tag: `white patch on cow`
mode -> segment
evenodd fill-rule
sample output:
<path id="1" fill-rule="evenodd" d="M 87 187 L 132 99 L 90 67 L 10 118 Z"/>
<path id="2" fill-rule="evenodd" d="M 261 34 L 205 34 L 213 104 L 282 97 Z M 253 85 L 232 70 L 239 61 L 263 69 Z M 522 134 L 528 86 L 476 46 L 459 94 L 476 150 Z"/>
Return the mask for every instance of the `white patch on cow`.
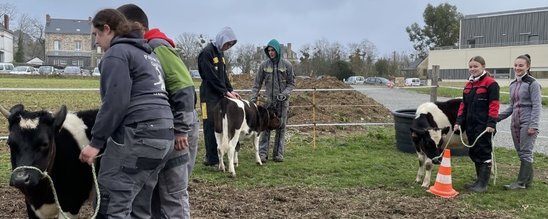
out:
<path id="1" fill-rule="evenodd" d="M 420 105 L 417 109 L 415 118 L 417 118 L 422 114 L 426 114 L 430 113 L 432 116 L 438 127 L 441 128 L 449 126 L 450 127 L 451 125 L 447 116 L 439 109 L 437 105 L 431 102 L 427 102 Z"/>
<path id="2" fill-rule="evenodd" d="M 55 203 L 51 204 L 43 204 L 39 209 L 35 209 L 35 207 L 31 205 L 31 208 L 34 212 L 38 218 L 54 218 L 58 216 L 59 214 L 58 208 L 57 207 Z"/>
<path id="3" fill-rule="evenodd" d="M 66 118 L 63 124 L 63 128 L 64 128 L 72 134 L 81 149 L 85 146 L 89 144 L 90 140 L 88 138 L 86 134 L 87 127 L 84 123 L 82 119 L 76 116 L 76 114 L 72 113 L 67 113 Z"/>
<path id="4" fill-rule="evenodd" d="M 20 128 L 23 129 L 36 129 L 39 123 L 39 118 L 29 119 L 24 118 L 20 117 L 21 118 L 19 124 Z"/>
<path id="5" fill-rule="evenodd" d="M 432 140 L 434 141 L 435 145 L 438 145 L 440 142 L 442 137 L 442 133 L 440 129 L 435 129 L 437 130 L 432 129 L 428 129 L 430 130 L 427 130 Z"/>

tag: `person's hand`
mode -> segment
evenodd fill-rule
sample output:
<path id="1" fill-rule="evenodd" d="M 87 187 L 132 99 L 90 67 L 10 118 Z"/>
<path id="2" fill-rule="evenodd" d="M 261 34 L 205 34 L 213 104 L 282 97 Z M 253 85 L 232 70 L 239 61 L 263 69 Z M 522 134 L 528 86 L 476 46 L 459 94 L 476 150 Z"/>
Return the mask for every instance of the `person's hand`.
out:
<path id="1" fill-rule="evenodd" d="M 538 134 L 538 129 L 534 128 L 528 128 L 528 135 L 530 136 L 534 136 L 532 135 Z"/>
<path id="2" fill-rule="evenodd" d="M 230 92 L 235 98 L 240 99 L 241 99 L 241 97 L 237 92 L 233 91 L 231 92 Z"/>
<path id="3" fill-rule="evenodd" d="M 277 95 L 276 98 L 278 101 L 282 102 L 287 100 L 287 95 L 282 93 L 281 93 Z"/>
<path id="4" fill-rule="evenodd" d="M 495 128 L 489 127 L 488 128 L 487 126 L 486 131 L 490 133 L 494 133 L 495 132 Z"/>
<path id="5" fill-rule="evenodd" d="M 186 135 L 182 135 L 180 134 L 175 136 L 175 150 L 179 150 L 177 151 L 183 150 L 187 148 L 189 144 L 188 143 L 188 137 Z"/>
<path id="6" fill-rule="evenodd" d="M 227 91 L 226 96 L 230 98 L 236 99 L 238 98 L 231 93 L 232 92 L 228 92 Z"/>
<path id="7" fill-rule="evenodd" d="M 99 152 L 99 149 L 95 148 L 90 145 L 86 145 L 81 151 L 79 158 L 81 161 L 82 162 L 91 165 L 94 163 L 96 157 Z"/>
<path id="8" fill-rule="evenodd" d="M 459 124 L 455 124 L 453 130 L 454 131 L 459 131 L 460 129 L 460 125 Z"/>

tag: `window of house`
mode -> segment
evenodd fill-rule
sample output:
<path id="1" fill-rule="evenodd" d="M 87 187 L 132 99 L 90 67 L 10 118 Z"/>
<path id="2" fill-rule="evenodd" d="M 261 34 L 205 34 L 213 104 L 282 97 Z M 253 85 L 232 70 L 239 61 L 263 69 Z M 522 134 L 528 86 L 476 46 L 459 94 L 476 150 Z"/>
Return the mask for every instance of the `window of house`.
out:
<path id="1" fill-rule="evenodd" d="M 75 49 L 76 51 L 80 51 L 81 50 L 82 42 L 80 41 L 75 41 Z"/>
<path id="2" fill-rule="evenodd" d="M 63 66 L 66 66 L 67 64 L 67 60 L 63 59 L 61 59 L 59 64 Z"/>
<path id="3" fill-rule="evenodd" d="M 55 40 L 53 43 L 53 50 L 60 50 L 61 49 L 60 46 L 60 41 L 59 40 Z"/>

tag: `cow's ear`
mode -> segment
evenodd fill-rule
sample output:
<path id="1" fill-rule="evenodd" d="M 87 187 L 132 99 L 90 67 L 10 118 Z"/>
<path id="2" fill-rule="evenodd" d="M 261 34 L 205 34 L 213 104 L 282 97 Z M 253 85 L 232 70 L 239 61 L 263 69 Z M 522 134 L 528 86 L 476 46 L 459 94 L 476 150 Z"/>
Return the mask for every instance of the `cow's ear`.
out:
<path id="1" fill-rule="evenodd" d="M 53 124 L 56 131 L 60 129 L 66 118 L 67 111 L 67 107 L 64 105 L 62 105 L 60 109 L 55 113 L 54 114 L 54 124 Z"/>
<path id="2" fill-rule="evenodd" d="M 445 127 L 440 131 L 442 131 L 442 135 L 443 133 L 444 135 L 448 133 L 450 131 L 450 127 L 448 126 L 446 127 Z"/>

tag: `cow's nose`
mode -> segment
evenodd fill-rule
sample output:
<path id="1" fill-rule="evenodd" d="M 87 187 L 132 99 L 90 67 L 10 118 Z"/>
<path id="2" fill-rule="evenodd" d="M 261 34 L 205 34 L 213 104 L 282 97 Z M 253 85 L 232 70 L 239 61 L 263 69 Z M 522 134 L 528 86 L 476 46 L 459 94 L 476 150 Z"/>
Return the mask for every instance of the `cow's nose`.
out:
<path id="1" fill-rule="evenodd" d="M 29 174 L 25 171 L 17 171 L 13 173 L 12 173 L 10 181 L 10 186 L 12 186 L 20 189 L 25 187 L 29 186 L 31 182 Z"/>

